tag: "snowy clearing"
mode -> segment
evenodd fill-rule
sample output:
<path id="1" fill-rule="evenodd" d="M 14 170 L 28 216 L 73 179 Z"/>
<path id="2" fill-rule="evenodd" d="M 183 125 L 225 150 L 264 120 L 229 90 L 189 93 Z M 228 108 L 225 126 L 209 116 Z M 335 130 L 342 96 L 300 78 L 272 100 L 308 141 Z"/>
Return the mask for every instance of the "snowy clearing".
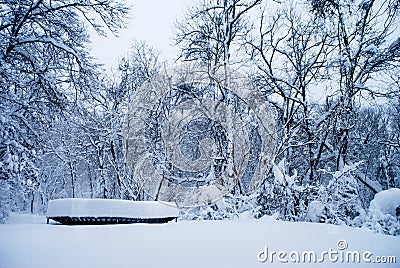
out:
<path id="1" fill-rule="evenodd" d="M 367 267 L 363 260 L 359 263 L 341 263 L 340 252 L 358 251 L 362 256 L 366 251 L 368 259 L 374 261 L 377 256 L 395 256 L 397 264 L 368 263 L 368 267 L 399 267 L 400 257 L 400 237 L 394 237 L 377 234 L 365 229 L 356 229 L 345 226 L 338 226 L 310 223 L 293 223 L 274 220 L 266 217 L 256 221 L 242 216 L 239 220 L 225 221 L 183 221 L 164 224 L 141 224 L 90 226 L 45 225 L 46 217 L 26 215 L 12 215 L 7 224 L 0 225 L 0 268 L 49 267 L 192 267 L 285 267 L 289 266 L 302 267 Z M 319 260 L 323 251 L 339 252 L 338 261 L 333 263 L 326 254 L 323 262 L 315 264 L 302 262 L 294 264 L 290 258 L 295 258 L 295 251 L 301 257 L 303 252 L 315 251 Z M 273 250 L 288 253 L 280 256 L 289 263 L 280 263 L 275 254 L 272 264 L 270 259 L 263 263 L 256 258 L 267 246 L 269 256 Z M 343 245 L 348 246 L 343 251 L 338 250 Z M 260 258 L 266 257 L 261 253 Z"/>

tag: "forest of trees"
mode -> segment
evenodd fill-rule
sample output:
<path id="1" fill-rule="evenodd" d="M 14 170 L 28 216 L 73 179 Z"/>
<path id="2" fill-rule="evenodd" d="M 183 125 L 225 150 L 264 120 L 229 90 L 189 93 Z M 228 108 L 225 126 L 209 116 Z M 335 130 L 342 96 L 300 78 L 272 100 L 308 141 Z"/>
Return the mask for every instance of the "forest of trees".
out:
<path id="1" fill-rule="evenodd" d="M 273 2 L 268 0 L 198 0 L 176 24 L 174 42 L 180 49 L 179 61 L 200 61 L 206 64 L 210 74 L 223 70 L 227 87 L 234 71 L 245 73 L 270 104 L 276 122 L 277 140 L 273 166 L 260 189 L 248 196 L 235 191 L 216 202 L 195 208 L 182 210 L 183 219 L 219 219 L 236 217 L 238 213 L 248 210 L 256 217 L 275 214 L 281 219 L 292 221 L 312 221 L 359 226 L 379 223 L 385 233 L 400 234 L 399 218 L 377 218 L 368 211 L 369 203 L 378 191 L 400 186 L 400 53 L 399 20 L 400 2 L 396 0 L 314 0 Z M 118 72 L 106 76 L 101 65 L 91 58 L 88 47 L 88 28 L 92 27 L 100 34 L 116 32 L 126 24 L 130 9 L 114 0 L 100 0 L 8 0 L 0 2 L 0 219 L 4 220 L 10 211 L 44 213 L 49 199 L 73 197 L 143 200 L 151 198 L 136 183 L 125 162 L 122 131 L 127 109 L 133 94 L 147 80 L 170 64 L 161 59 L 158 52 L 141 41 L 133 42 L 128 56 L 119 62 Z M 228 173 L 234 177 L 232 163 L 228 164 Z"/>

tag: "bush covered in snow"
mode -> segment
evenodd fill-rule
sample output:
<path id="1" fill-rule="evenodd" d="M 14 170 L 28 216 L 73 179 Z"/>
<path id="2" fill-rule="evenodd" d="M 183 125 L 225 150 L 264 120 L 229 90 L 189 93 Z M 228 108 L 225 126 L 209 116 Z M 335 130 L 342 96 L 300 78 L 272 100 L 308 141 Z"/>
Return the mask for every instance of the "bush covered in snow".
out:
<path id="1" fill-rule="evenodd" d="M 370 211 L 377 213 L 387 214 L 391 215 L 395 217 L 400 215 L 400 189 L 396 188 L 393 188 L 380 192 L 376 194 L 374 199 L 371 202 L 370 207 Z"/>
<path id="2" fill-rule="evenodd" d="M 261 217 L 264 215 L 270 215 L 277 214 L 279 219 L 293 221 L 306 221 L 324 223 L 339 225 L 343 224 L 356 227 L 366 227 L 376 232 L 391 235 L 400 235 L 400 189 L 394 188 L 377 193 L 371 203 L 369 208 L 365 209 L 362 204 L 359 192 L 359 185 L 354 175 L 357 172 L 358 164 L 344 166 L 341 171 L 331 172 L 325 171 L 330 178 L 327 184 L 308 185 L 300 186 L 296 172 L 292 175 L 288 175 L 288 166 L 284 158 L 279 164 L 273 166 L 273 178 L 265 184 L 264 189 L 257 195 L 257 205 L 254 216 Z"/>
<path id="3" fill-rule="evenodd" d="M 214 220 L 235 219 L 239 218 L 239 215 L 245 212 L 247 212 L 253 217 L 257 215 L 258 208 L 256 202 L 256 194 L 248 196 L 238 195 L 237 196 L 229 194 L 224 196 L 218 200 L 212 203 L 206 204 L 202 206 L 191 208 L 181 208 L 180 215 L 180 220 Z"/>
<path id="4" fill-rule="evenodd" d="M 359 195 L 358 184 L 352 173 L 357 167 L 357 165 L 349 166 L 345 165 L 342 171 L 337 171 L 330 174 L 332 178 L 327 185 L 320 185 L 318 188 L 317 198 L 309 204 L 307 213 L 305 219 L 307 221 L 331 223 L 332 224 L 343 224 L 352 225 L 354 219 L 359 216 L 365 214 Z"/>
<path id="5" fill-rule="evenodd" d="M 367 227 L 375 232 L 380 233 L 392 235 L 400 235 L 400 189 L 396 188 L 392 188 L 387 190 L 380 192 L 376 194 L 374 199 L 371 201 L 369 209 L 364 217 L 359 217 L 356 223 L 360 226 Z"/>
<path id="6" fill-rule="evenodd" d="M 299 220 L 301 212 L 304 211 L 302 199 L 302 193 L 306 192 L 306 188 L 299 185 L 296 169 L 293 175 L 289 175 L 287 169 L 287 163 L 285 159 L 282 159 L 278 165 L 274 164 L 272 169 L 274 177 L 271 181 L 266 183 L 264 191 L 259 194 L 258 198 L 259 208 L 257 217 L 260 217 L 266 214 L 268 215 L 279 214 L 279 219 L 293 221 Z"/>

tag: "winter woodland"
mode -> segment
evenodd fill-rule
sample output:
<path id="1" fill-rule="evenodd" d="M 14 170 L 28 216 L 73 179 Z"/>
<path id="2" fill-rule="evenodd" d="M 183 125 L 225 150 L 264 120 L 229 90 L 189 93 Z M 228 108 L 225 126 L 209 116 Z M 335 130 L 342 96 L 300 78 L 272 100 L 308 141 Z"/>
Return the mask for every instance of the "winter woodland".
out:
<path id="1" fill-rule="evenodd" d="M 276 141 L 271 162 L 258 189 L 250 193 L 242 191 L 239 185 L 216 202 L 204 202 L 203 206 L 181 209 L 181 219 L 233 219 L 246 210 L 256 219 L 268 214 L 287 221 L 307 221 L 368 227 L 378 232 L 394 235 L 400 235 L 400 208 L 384 212 L 379 205 L 394 202 L 399 194 L 396 188 L 379 195 L 382 191 L 400 187 L 400 53 L 399 20 L 400 4 L 398 0 L 294 0 L 282 1 L 262 0 L 198 0 L 175 25 L 175 45 L 181 49 L 177 59 L 182 62 L 203 62 L 211 78 L 218 72 L 223 74 L 223 87 L 229 88 L 236 70 L 244 73 L 269 105 L 275 121 Z M 88 47 L 88 29 L 93 27 L 100 36 L 110 31 L 115 33 L 126 25 L 129 9 L 121 1 L 33 0 L 9 0 L 0 2 L 0 218 L 4 221 L 10 212 L 44 213 L 49 200 L 59 198 L 93 198 L 139 200 L 152 200 L 127 165 L 123 149 L 123 129 L 128 107 L 135 104 L 135 94 L 149 78 L 161 73 L 174 63 L 165 62 L 154 49 L 142 41 L 133 41 L 128 56 L 120 61 L 118 71 L 111 75 L 104 72 L 103 67 L 91 57 Z M 228 142 L 224 148 L 230 160 L 226 163 L 227 176 L 235 177 L 238 163 L 234 161 L 232 142 Z M 227 122 L 226 140 L 232 140 L 231 122 Z M 222 135 L 217 130 L 208 135 Z M 370 204 L 376 193 L 378 197 Z"/>

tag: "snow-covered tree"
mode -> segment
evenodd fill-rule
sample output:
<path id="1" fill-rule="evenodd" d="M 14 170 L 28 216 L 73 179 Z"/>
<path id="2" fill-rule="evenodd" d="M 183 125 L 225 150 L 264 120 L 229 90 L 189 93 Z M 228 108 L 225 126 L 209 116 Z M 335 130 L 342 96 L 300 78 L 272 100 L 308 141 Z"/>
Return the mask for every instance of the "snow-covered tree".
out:
<path id="1" fill-rule="evenodd" d="M 394 73 L 398 72 L 399 49 L 397 38 L 392 34 L 398 22 L 398 5 L 390 1 L 363 1 L 359 3 L 351 1 L 326 1 L 311 1 L 318 14 L 307 12 L 305 2 L 285 2 L 278 4 L 277 13 L 271 14 L 262 14 L 258 34 L 254 34 L 250 42 L 253 60 L 258 70 L 254 73 L 254 79 L 276 110 L 279 138 L 277 159 L 287 158 L 290 175 L 297 169 L 300 185 L 306 187 L 308 197 L 303 200 L 306 211 L 319 207 L 315 198 L 322 190 L 338 180 L 331 176 L 335 171 L 344 172 L 343 167 L 350 166 L 357 168 L 351 174 L 351 181 L 356 178 L 357 195 L 366 207 L 372 195 L 382 189 L 382 176 L 396 185 L 392 178 L 396 178 L 398 166 L 394 160 L 398 155 L 397 142 L 392 142 L 399 132 L 393 130 L 389 109 L 377 106 L 376 98 L 397 98 L 399 90 Z M 342 219 L 354 217 L 346 212 Z M 271 191 L 268 187 L 263 192 Z M 390 175 L 384 173 L 390 170 Z M 365 106 L 375 107 L 366 109 Z"/>
<path id="2" fill-rule="evenodd" d="M 181 47 L 181 53 L 180 57 L 186 60 L 198 60 L 209 64 L 211 74 L 214 68 L 225 65 L 229 64 L 233 58 L 233 63 L 244 61 L 242 57 L 234 57 L 233 53 L 244 44 L 246 35 L 251 29 L 251 23 L 248 14 L 252 9 L 262 2 L 259 0 L 218 0 L 208 1 L 202 0 L 197 2 L 187 13 L 184 19 L 176 24 L 176 30 L 177 34 L 175 39 L 177 44 Z"/>
<path id="3" fill-rule="evenodd" d="M 88 36 L 86 28 L 89 23 L 100 33 L 105 33 L 104 26 L 114 32 L 124 25 L 124 19 L 128 10 L 124 5 L 111 1 L 72 1 L 60 0 L 52 1 L 36 0 L 24 0 L 22 1 L 1 1 L 0 6 L 1 19 L 0 24 L 0 115 L 1 122 L 0 153 L 0 179 L 13 186 L 2 188 L 12 192 L 1 196 L 16 196 L 28 189 L 37 190 L 39 186 L 38 169 L 40 158 L 44 152 L 44 134 L 51 129 L 54 120 L 60 120 L 62 113 L 69 110 L 69 104 L 74 103 L 77 97 L 84 89 L 84 84 L 80 83 L 85 73 L 97 67 L 91 63 L 86 47 Z"/>
<path id="4" fill-rule="evenodd" d="M 73 113 L 68 117 L 58 121 L 47 134 L 46 152 L 43 156 L 41 178 L 44 186 L 43 191 L 45 201 L 52 198 L 69 197 L 135 199 L 144 198 L 142 190 L 138 188 L 125 162 L 122 134 L 126 111 L 133 92 L 160 67 L 157 53 L 150 47 L 143 43 L 135 42 L 127 58 L 121 61 L 119 76 L 112 80 L 99 74 L 95 75 L 86 74 L 86 84 L 90 89 L 90 94 L 84 94 L 78 101 Z"/>
<path id="5" fill-rule="evenodd" d="M 329 101 L 337 104 L 335 128 L 331 130 L 336 139 L 333 144 L 336 155 L 336 169 L 341 170 L 345 164 L 351 162 L 348 156 L 349 136 L 357 107 L 356 98 L 360 97 L 365 98 L 384 96 L 391 96 L 392 91 L 388 78 L 386 84 L 378 84 L 387 72 L 394 69 L 398 70 L 400 55 L 400 44 L 399 39 L 393 39 L 393 31 L 398 25 L 400 8 L 396 1 L 362 1 L 358 2 L 350 1 L 311 1 L 312 6 L 316 13 L 328 26 L 327 30 L 334 37 L 336 46 L 333 55 L 330 73 L 337 79 L 337 83 L 333 83 L 335 90 Z"/>
<path id="6" fill-rule="evenodd" d="M 187 60 L 191 60 L 200 61 L 207 66 L 209 75 L 212 81 L 216 82 L 215 93 L 216 96 L 221 96 L 214 105 L 216 110 L 221 103 L 225 101 L 227 105 L 226 114 L 227 138 L 228 142 L 227 149 L 228 154 L 226 168 L 228 176 L 231 181 L 237 180 L 239 175 L 237 171 L 234 154 L 233 136 L 235 135 L 233 127 L 234 110 L 238 107 L 233 107 L 233 97 L 230 90 L 232 77 L 232 65 L 244 62 L 244 58 L 237 55 L 241 54 L 233 52 L 239 52 L 239 48 L 243 46 L 246 34 L 251 30 L 251 25 L 248 14 L 253 9 L 262 2 L 258 0 L 216 0 L 214 1 L 199 1 L 188 13 L 182 22 L 176 24 L 177 31 L 176 42 L 181 48 L 181 57 Z M 224 80 L 217 79 L 216 74 L 219 69 L 222 69 L 224 73 Z M 237 192 L 241 194 L 246 194 L 238 182 Z"/>

